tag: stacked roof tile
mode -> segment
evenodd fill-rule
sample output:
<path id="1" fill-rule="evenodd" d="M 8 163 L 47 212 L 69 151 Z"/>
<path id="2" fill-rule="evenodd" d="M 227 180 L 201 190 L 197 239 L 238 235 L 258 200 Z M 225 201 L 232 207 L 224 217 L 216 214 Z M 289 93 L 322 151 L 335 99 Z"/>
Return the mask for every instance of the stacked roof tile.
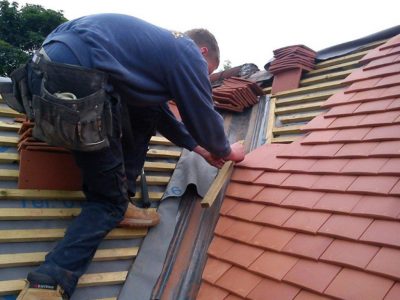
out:
<path id="1" fill-rule="evenodd" d="M 316 52 L 307 47 L 303 45 L 295 45 L 277 49 L 273 51 L 274 55 L 274 59 L 271 64 L 268 70 L 274 74 L 287 70 L 298 68 L 309 71 L 315 68 L 315 62 Z"/>
<path id="2" fill-rule="evenodd" d="M 257 103 L 259 99 L 259 96 L 263 95 L 262 89 L 254 82 L 243 79 L 236 77 L 231 77 L 231 78 L 224 80 L 222 85 L 218 87 L 213 89 L 213 98 L 215 107 L 220 109 L 238 112 L 242 112 L 244 108 L 250 107 Z"/>
<path id="3" fill-rule="evenodd" d="M 345 81 L 351 85 L 343 91 L 333 95 L 323 105 L 330 110 L 316 118 L 303 128 L 308 134 L 300 140 L 289 145 L 275 144 L 264 145 L 249 154 L 243 162 L 237 165 L 226 192 L 214 238 L 208 250 L 209 257 L 203 275 L 203 280 L 197 299 L 282 299 L 382 299 L 389 300 L 400 299 L 400 36 L 396 36 L 363 57 L 365 66 L 351 74 Z"/>

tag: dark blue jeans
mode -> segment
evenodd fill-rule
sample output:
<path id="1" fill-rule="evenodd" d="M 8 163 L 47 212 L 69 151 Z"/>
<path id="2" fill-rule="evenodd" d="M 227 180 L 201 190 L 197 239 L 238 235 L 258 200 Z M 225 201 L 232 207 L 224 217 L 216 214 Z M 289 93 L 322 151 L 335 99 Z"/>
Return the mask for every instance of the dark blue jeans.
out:
<path id="1" fill-rule="evenodd" d="M 45 261 L 36 271 L 49 275 L 59 283 L 68 295 L 72 295 L 79 278 L 87 269 L 101 241 L 122 220 L 129 201 L 128 188 L 132 195 L 135 191 L 135 181 L 144 163 L 149 140 L 156 126 L 156 118 L 145 114 L 146 109 L 136 109 L 132 107 L 128 107 L 122 98 L 123 112 L 119 102 L 113 103 L 113 134 L 110 138 L 110 146 L 99 151 L 87 152 L 74 151 L 73 154 L 82 174 L 83 180 L 83 191 L 87 200 L 84 204 L 80 215 L 74 219 L 68 228 L 64 237 L 46 257 Z M 52 61 L 80 65 L 70 50 L 62 44 L 56 43 L 44 48 Z M 31 78 L 31 90 L 39 92 L 40 78 Z"/>

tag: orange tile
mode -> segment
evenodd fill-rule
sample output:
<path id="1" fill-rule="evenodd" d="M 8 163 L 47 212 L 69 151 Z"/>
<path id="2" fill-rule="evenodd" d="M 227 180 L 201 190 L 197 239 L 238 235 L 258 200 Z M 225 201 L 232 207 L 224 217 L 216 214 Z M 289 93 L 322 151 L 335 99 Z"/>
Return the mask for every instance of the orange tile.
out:
<path id="1" fill-rule="evenodd" d="M 378 172 L 387 161 L 387 159 L 385 158 L 360 158 L 356 159 L 356 158 L 351 160 L 343 167 L 341 171 L 342 173 L 351 174 L 372 174 L 370 175 L 378 174 Z"/>
<path id="2" fill-rule="evenodd" d="M 315 182 L 316 183 L 312 185 L 312 189 L 323 191 L 339 192 L 346 191 L 347 188 L 355 181 L 357 177 L 356 176 L 342 175 L 322 175 L 319 180 Z"/>
<path id="3" fill-rule="evenodd" d="M 372 260 L 367 266 L 367 270 L 382 274 L 385 276 L 390 276 L 399 279 L 400 277 L 400 250 L 391 248 L 383 247 Z"/>
<path id="4" fill-rule="evenodd" d="M 308 170 L 311 172 L 319 174 L 330 173 L 336 173 L 340 172 L 343 167 L 350 161 L 349 159 L 331 158 L 327 159 L 320 159 L 316 161 L 316 163 Z"/>
<path id="5" fill-rule="evenodd" d="M 383 141 L 387 140 L 396 139 L 396 140 L 400 139 L 400 125 L 391 125 L 387 126 L 381 126 L 372 128 L 365 136 L 363 139 L 365 141 Z"/>
<path id="6" fill-rule="evenodd" d="M 382 142 L 376 143 L 376 147 L 374 147 L 370 153 L 370 155 L 377 156 L 385 156 L 387 157 L 400 156 L 400 141 L 386 141 Z"/>
<path id="7" fill-rule="evenodd" d="M 224 289 L 219 288 L 205 282 L 202 282 L 199 291 L 197 295 L 196 300 L 224 300 L 225 298 L 228 294 L 228 292 L 223 290 Z"/>
<path id="8" fill-rule="evenodd" d="M 235 265 L 236 265 L 247 268 L 249 266 L 265 251 L 261 249 L 253 246 L 245 245 L 247 244 L 236 243 L 225 252 L 222 258 L 227 261 Z"/>
<path id="9" fill-rule="evenodd" d="M 389 65 L 394 62 L 395 62 L 398 57 L 400 57 L 398 54 L 393 54 L 388 56 L 374 60 L 369 63 L 364 68 L 364 70 L 370 70 L 368 69 L 378 68 L 382 66 Z"/>
<path id="10" fill-rule="evenodd" d="M 251 239 L 249 243 L 253 244 L 257 246 L 278 251 L 279 251 L 292 239 L 295 234 L 294 232 L 286 230 L 270 227 L 264 227 L 260 232 L 256 234 L 252 240 Z"/>
<path id="11" fill-rule="evenodd" d="M 208 249 L 207 253 L 214 256 L 221 257 L 228 249 L 234 245 L 234 242 L 231 241 L 220 237 L 215 235 Z"/>
<path id="12" fill-rule="evenodd" d="M 221 216 L 219 218 L 215 229 L 215 233 L 222 235 L 228 228 L 232 226 L 235 222 L 233 219 Z"/>
<path id="13" fill-rule="evenodd" d="M 362 113 L 367 113 L 384 111 L 393 103 L 393 99 L 382 99 L 384 100 L 379 100 L 367 102 L 359 104 L 359 105 L 354 111 L 355 114 Z"/>
<path id="14" fill-rule="evenodd" d="M 327 288 L 324 293 L 329 295 L 343 299 L 383 299 L 383 298 L 389 290 L 393 284 L 392 280 L 387 279 L 359 271 L 347 269 L 343 269 L 336 277 Z"/>
<path id="15" fill-rule="evenodd" d="M 233 267 L 225 273 L 216 283 L 219 286 L 229 291 L 242 297 L 246 297 L 260 282 L 263 278 L 259 276 L 237 267 Z"/>
<path id="16" fill-rule="evenodd" d="M 347 191 L 355 192 L 366 193 L 388 194 L 390 191 L 398 181 L 400 177 L 388 176 L 358 176 L 358 178 L 348 187 Z"/>
<path id="17" fill-rule="evenodd" d="M 346 215 L 332 215 L 318 231 L 321 233 L 338 237 L 343 237 L 351 239 L 358 239 L 373 221 L 373 219 L 369 218 L 361 217 L 357 217 Z"/>
<path id="18" fill-rule="evenodd" d="M 240 297 L 239 297 L 233 294 L 229 294 L 226 298 L 223 299 L 226 300 L 244 300 L 244 298 Z"/>
<path id="19" fill-rule="evenodd" d="M 247 220 L 252 220 L 259 212 L 265 208 L 265 205 L 261 204 L 245 202 L 242 202 L 235 206 L 228 214 L 229 216 Z"/>
<path id="20" fill-rule="evenodd" d="M 317 144 L 329 142 L 335 135 L 339 133 L 339 131 L 337 130 L 324 130 L 322 131 L 316 131 L 312 132 L 308 135 L 306 137 L 302 142 L 302 144 Z"/>
<path id="21" fill-rule="evenodd" d="M 256 170 L 252 169 L 240 168 L 237 167 L 236 169 L 235 167 L 231 177 L 231 180 L 241 182 L 252 182 L 262 174 L 264 172 L 261 170 Z"/>
<path id="22" fill-rule="evenodd" d="M 307 159 L 301 158 L 303 159 L 290 159 L 279 169 L 282 171 L 296 171 L 307 172 L 313 165 L 316 161 L 315 159 Z"/>
<path id="23" fill-rule="evenodd" d="M 258 178 L 255 182 L 256 184 L 271 185 L 280 185 L 290 174 L 291 173 L 277 172 L 264 172 L 263 175 Z"/>
<path id="24" fill-rule="evenodd" d="M 345 93 L 353 93 L 359 91 L 368 90 L 372 89 L 380 82 L 381 78 L 371 78 L 373 79 L 368 79 L 360 81 L 353 83 L 350 87 L 345 90 Z"/>
<path id="25" fill-rule="evenodd" d="M 360 143 L 352 143 L 346 144 L 336 153 L 335 157 L 342 157 L 349 158 L 364 157 L 368 156 L 379 144 L 378 142 L 362 142 Z"/>
<path id="26" fill-rule="evenodd" d="M 367 127 L 365 128 L 360 128 L 342 129 L 334 136 L 330 139 L 330 142 L 353 142 L 362 141 L 365 136 L 371 131 L 371 128 Z"/>
<path id="27" fill-rule="evenodd" d="M 363 115 L 350 115 L 352 116 L 337 117 L 335 121 L 334 121 L 330 124 L 329 129 L 349 128 L 353 127 L 357 127 L 357 125 L 366 117 Z"/>
<path id="28" fill-rule="evenodd" d="M 228 185 L 228 187 L 225 194 L 232 197 L 236 198 L 245 199 L 251 199 L 259 192 L 264 188 L 260 185 L 244 184 L 232 182 Z"/>
<path id="29" fill-rule="evenodd" d="M 332 262 L 336 264 L 350 266 L 363 269 L 369 263 L 379 250 L 380 248 L 375 246 L 364 244 L 358 242 L 354 242 L 336 239 L 329 246 L 319 259 L 326 262 Z"/>
<path id="30" fill-rule="evenodd" d="M 314 118 L 304 126 L 302 128 L 303 132 L 304 131 L 327 129 L 331 123 L 336 119 L 332 118 L 325 118 L 323 113 L 322 115 L 317 116 Z"/>
<path id="31" fill-rule="evenodd" d="M 315 203 L 325 194 L 321 192 L 309 191 L 302 191 L 296 190 L 289 194 L 286 198 L 282 203 L 282 205 L 300 208 L 307 208 L 311 209 L 315 204 Z"/>
<path id="32" fill-rule="evenodd" d="M 315 205 L 313 208 L 316 209 L 331 211 L 346 212 L 350 212 L 354 206 L 358 203 L 362 196 L 360 195 L 349 194 L 337 193 L 325 193 L 321 198 Z"/>
<path id="33" fill-rule="evenodd" d="M 395 123 L 395 120 L 399 117 L 400 113 L 400 112 L 396 111 L 389 111 L 385 112 L 373 113 L 367 115 L 359 122 L 359 126 L 375 126 L 390 125 L 391 123 Z"/>
<path id="34" fill-rule="evenodd" d="M 334 94 L 325 101 L 324 106 L 327 107 L 334 106 L 342 104 L 346 104 L 350 101 L 353 96 L 352 94 L 345 94 L 344 91 L 340 91 Z"/>
<path id="35" fill-rule="evenodd" d="M 207 260 L 203 273 L 202 278 L 208 282 L 213 283 L 225 273 L 232 265 L 223 261 L 209 257 Z"/>
<path id="36" fill-rule="evenodd" d="M 301 174 L 291 174 L 281 185 L 282 187 L 297 188 L 311 188 L 315 182 L 319 180 L 321 176 L 317 175 Z"/>
<path id="37" fill-rule="evenodd" d="M 343 147 L 343 144 L 339 143 L 335 143 L 337 144 L 327 144 L 315 145 L 311 147 L 311 148 L 307 153 L 307 157 L 320 158 L 325 158 L 334 157 L 337 152 Z"/>
<path id="38" fill-rule="evenodd" d="M 313 293 L 310 292 L 305 290 L 301 290 L 299 294 L 293 299 L 296 300 L 331 300 L 332 298 Z"/>
<path id="39" fill-rule="evenodd" d="M 268 279 L 263 279 L 251 292 L 248 296 L 248 299 L 255 300 L 292 300 L 300 290 L 299 288 L 283 283 L 278 282 Z"/>
<path id="40" fill-rule="evenodd" d="M 377 243 L 381 245 L 390 245 L 398 247 L 400 246 L 400 223 L 391 221 L 375 220 L 364 233 L 360 238 L 360 240 L 365 241 Z"/>
<path id="41" fill-rule="evenodd" d="M 363 196 L 354 208 L 353 207 L 352 213 L 362 214 L 364 215 L 376 217 L 385 217 L 396 218 L 400 213 L 400 197 L 372 196 Z"/>
<path id="42" fill-rule="evenodd" d="M 253 219 L 254 222 L 273 225 L 278 226 L 282 225 L 290 216 L 292 216 L 295 211 L 295 210 L 280 207 L 270 206 L 266 206 L 263 210 L 258 213 Z"/>
<path id="43" fill-rule="evenodd" d="M 357 110 L 360 105 L 360 103 L 353 103 L 351 104 L 346 104 L 332 107 L 329 111 L 325 113 L 326 118 L 327 117 L 331 117 L 342 116 L 351 115 Z"/>
<path id="44" fill-rule="evenodd" d="M 359 102 L 363 103 L 365 102 L 372 101 L 383 98 L 390 98 L 394 96 L 393 93 L 389 93 L 389 94 L 385 96 L 381 96 L 386 92 L 387 92 L 388 88 L 376 88 L 372 90 L 363 91 L 354 93 L 355 94 L 349 94 L 354 96 L 351 97 L 350 103 Z"/>
<path id="45" fill-rule="evenodd" d="M 317 292 L 322 293 L 339 272 L 341 269 L 340 267 L 320 262 L 316 262 L 308 260 L 300 259 L 297 263 L 286 275 L 283 279 L 284 281 L 292 283 Z"/>
<path id="46" fill-rule="evenodd" d="M 400 158 L 389 158 L 386 163 L 379 169 L 379 173 L 383 175 L 400 175 Z"/>
<path id="47" fill-rule="evenodd" d="M 227 197 L 225 197 L 222 203 L 221 209 L 220 210 L 220 214 L 225 215 L 231 210 L 238 204 L 241 202 L 234 199 Z"/>
<path id="48" fill-rule="evenodd" d="M 305 155 L 310 149 L 313 146 L 303 145 L 301 143 L 302 138 L 300 138 L 283 148 L 281 152 L 277 154 L 277 157 L 284 157 L 282 158 L 291 157 L 301 157 Z"/>
<path id="49" fill-rule="evenodd" d="M 314 212 L 304 211 L 296 211 L 283 225 L 283 227 L 290 228 L 297 230 L 308 232 L 316 233 L 325 221 L 330 217 L 329 213 Z"/>
<path id="50" fill-rule="evenodd" d="M 224 236 L 232 239 L 247 242 L 253 238 L 262 228 L 262 226 L 247 222 L 238 221 L 234 221 L 230 227 L 225 231 L 223 233 Z"/>
<path id="51" fill-rule="evenodd" d="M 325 250 L 330 245 L 333 240 L 332 238 L 321 236 L 311 235 L 309 234 L 297 233 L 286 245 L 282 250 L 284 252 L 291 253 L 297 256 L 300 256 L 317 260 Z"/>
<path id="52" fill-rule="evenodd" d="M 265 144 L 246 155 L 244 161 L 240 162 L 238 166 L 257 169 L 277 169 L 287 161 L 285 159 L 276 158 L 276 154 L 283 148 L 282 145 L 272 144 Z"/>
<path id="53" fill-rule="evenodd" d="M 396 300 L 400 299 L 400 284 L 398 281 L 389 291 L 385 297 L 385 300 Z"/>
<path id="54" fill-rule="evenodd" d="M 297 263 L 298 259 L 294 257 L 287 255 L 273 252 L 269 251 L 265 251 L 262 255 L 257 258 L 249 267 L 248 269 L 260 275 L 275 279 L 280 281 L 293 266 Z"/>
<path id="55" fill-rule="evenodd" d="M 270 187 L 266 187 L 255 197 L 252 200 L 257 202 L 268 203 L 280 204 L 292 191 L 291 189 L 277 188 Z"/>

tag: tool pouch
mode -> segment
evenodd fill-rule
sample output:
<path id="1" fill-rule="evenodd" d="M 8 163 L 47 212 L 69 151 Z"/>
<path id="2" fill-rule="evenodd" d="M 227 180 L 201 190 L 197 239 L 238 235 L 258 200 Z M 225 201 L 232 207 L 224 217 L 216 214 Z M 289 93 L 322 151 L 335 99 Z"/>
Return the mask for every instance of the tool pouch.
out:
<path id="1" fill-rule="evenodd" d="M 71 150 L 84 151 L 96 151 L 109 146 L 109 138 L 112 134 L 112 112 L 111 105 L 119 105 L 119 98 L 112 97 L 105 91 L 106 75 L 101 72 L 76 66 L 47 62 L 44 64 L 32 65 L 33 71 L 38 69 L 43 72 L 43 76 L 40 89 L 40 95 L 33 95 L 32 107 L 35 124 L 32 135 L 36 138 L 44 141 L 51 145 L 60 146 Z M 75 95 L 77 99 L 61 99 L 53 94 L 60 92 L 67 92 Z"/>

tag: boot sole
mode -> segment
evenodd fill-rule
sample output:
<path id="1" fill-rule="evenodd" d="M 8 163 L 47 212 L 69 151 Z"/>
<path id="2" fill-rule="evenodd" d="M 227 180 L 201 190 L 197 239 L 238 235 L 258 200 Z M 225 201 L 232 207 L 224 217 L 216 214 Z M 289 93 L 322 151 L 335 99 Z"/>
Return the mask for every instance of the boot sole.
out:
<path id="1" fill-rule="evenodd" d="M 152 227 L 158 224 L 159 224 L 159 219 L 158 221 L 154 221 L 148 220 L 150 221 L 141 220 L 129 219 L 125 219 L 119 223 L 119 226 L 122 227 L 129 227 L 127 228 L 134 227 Z"/>

